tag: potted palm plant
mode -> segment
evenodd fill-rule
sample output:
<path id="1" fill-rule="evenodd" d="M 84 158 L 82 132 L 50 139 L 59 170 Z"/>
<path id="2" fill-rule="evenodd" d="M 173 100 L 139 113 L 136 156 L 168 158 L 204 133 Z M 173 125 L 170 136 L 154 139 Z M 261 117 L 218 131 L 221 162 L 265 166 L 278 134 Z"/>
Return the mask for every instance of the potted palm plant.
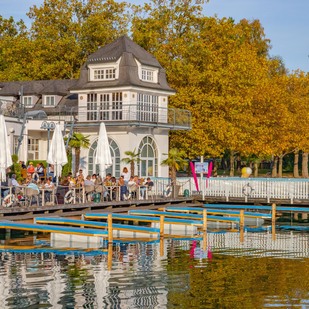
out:
<path id="1" fill-rule="evenodd" d="M 161 165 L 166 166 L 168 166 L 170 170 L 171 180 L 171 185 L 173 189 L 173 198 L 176 198 L 178 195 L 180 186 L 177 185 L 176 180 L 176 172 L 181 169 L 182 169 L 188 165 L 188 163 L 185 159 L 186 155 L 184 151 L 176 148 L 171 148 L 168 154 L 164 154 L 168 156 L 166 159 L 161 162 Z"/>

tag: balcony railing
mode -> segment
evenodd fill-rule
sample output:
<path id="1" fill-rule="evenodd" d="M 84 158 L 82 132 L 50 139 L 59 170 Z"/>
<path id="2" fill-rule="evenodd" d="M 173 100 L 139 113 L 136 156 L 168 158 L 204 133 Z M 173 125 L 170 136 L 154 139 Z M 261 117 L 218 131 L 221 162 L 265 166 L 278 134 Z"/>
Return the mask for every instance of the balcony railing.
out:
<path id="1" fill-rule="evenodd" d="M 79 107 L 67 108 L 64 106 L 50 110 L 45 109 L 49 119 L 54 120 L 63 120 L 67 122 L 72 122 L 74 119 L 75 125 L 92 125 L 104 121 L 107 126 L 118 125 L 154 126 L 174 129 L 180 129 L 187 130 L 191 129 L 191 115 L 190 111 L 181 109 L 156 107 L 150 104 L 136 105 L 123 105 L 118 103 L 113 106 L 108 106 L 108 108 L 102 108 L 96 103 L 88 107 Z"/>

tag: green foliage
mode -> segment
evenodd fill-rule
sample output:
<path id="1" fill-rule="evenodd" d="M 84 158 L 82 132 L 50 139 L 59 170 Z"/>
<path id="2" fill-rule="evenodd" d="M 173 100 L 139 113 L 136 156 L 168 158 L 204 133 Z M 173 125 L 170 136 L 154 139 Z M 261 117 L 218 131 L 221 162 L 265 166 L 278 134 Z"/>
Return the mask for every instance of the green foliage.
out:
<path id="1" fill-rule="evenodd" d="M 125 155 L 129 156 L 124 158 L 121 161 L 125 163 L 130 165 L 130 170 L 131 176 L 135 176 L 135 163 L 139 163 L 140 161 L 140 157 L 139 159 L 140 153 L 141 152 L 136 152 L 136 149 L 132 150 L 134 151 L 125 151 Z"/>
<path id="2" fill-rule="evenodd" d="M 185 161 L 186 155 L 185 151 L 177 149 L 178 148 L 173 148 L 171 149 L 170 149 L 168 154 L 163 154 L 168 156 L 166 159 L 161 162 L 161 165 L 169 167 L 171 172 L 171 177 L 173 181 L 174 185 L 176 182 L 176 172 L 181 169 L 185 168 L 188 164 L 188 162 L 186 159 Z"/>
<path id="3" fill-rule="evenodd" d="M 68 163 L 63 166 L 62 171 L 62 176 L 66 176 L 70 173 L 72 172 L 72 154 L 69 150 L 67 153 Z"/>
<path id="4" fill-rule="evenodd" d="M 70 149 L 75 149 L 75 168 L 74 172 L 76 173 L 78 171 L 80 163 L 80 152 L 81 148 L 89 148 L 90 146 L 89 136 L 86 136 L 81 133 L 77 132 L 74 132 L 72 136 L 70 137 L 68 145 L 69 145 Z M 66 141 L 67 139 L 68 138 L 63 139 Z"/>

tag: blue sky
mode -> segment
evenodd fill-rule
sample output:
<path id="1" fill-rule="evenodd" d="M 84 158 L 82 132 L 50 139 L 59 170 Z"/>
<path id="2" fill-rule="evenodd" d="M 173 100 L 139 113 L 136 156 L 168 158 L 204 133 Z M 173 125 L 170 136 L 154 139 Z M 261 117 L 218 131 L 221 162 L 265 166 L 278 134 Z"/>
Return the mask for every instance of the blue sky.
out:
<path id="1" fill-rule="evenodd" d="M 308 16 L 309 12 L 309 0 L 214 0 L 205 5 L 204 14 L 211 16 L 217 14 L 218 18 L 226 17 L 230 17 L 234 18 L 236 22 L 243 18 L 250 19 L 259 19 L 264 29 L 267 38 L 271 40 L 272 48 L 270 54 L 273 56 L 281 56 L 286 66 L 290 71 L 298 69 L 309 72 L 309 20 Z M 39 5 L 43 3 L 43 0 L 1 0 L 1 15 L 6 18 L 12 16 L 17 20 L 22 19 L 27 21 L 26 13 L 33 4 Z M 142 3 L 142 0 L 128 1 L 126 2 L 135 2 Z"/>

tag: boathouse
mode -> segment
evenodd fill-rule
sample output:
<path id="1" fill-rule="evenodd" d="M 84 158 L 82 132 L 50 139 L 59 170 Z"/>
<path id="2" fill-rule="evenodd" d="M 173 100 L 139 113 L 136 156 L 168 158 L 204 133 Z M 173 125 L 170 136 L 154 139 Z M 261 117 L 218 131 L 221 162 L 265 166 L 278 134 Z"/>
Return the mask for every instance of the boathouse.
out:
<path id="1" fill-rule="evenodd" d="M 124 165 L 121 161 L 127 151 L 133 151 L 140 152 L 140 161 L 136 167 L 137 174 L 142 177 L 168 177 L 168 168 L 160 165 L 168 152 L 169 136 L 169 130 L 187 130 L 191 128 L 191 116 L 189 111 L 169 108 L 168 103 L 169 96 L 174 95 L 175 91 L 168 85 L 165 71 L 156 58 L 126 36 L 122 36 L 115 41 L 99 49 L 88 57 L 81 69 L 79 79 L 73 80 L 48 80 L 17 82 L 6 82 L 0 83 L 0 100 L 2 113 L 6 115 L 6 122 L 11 141 L 12 153 L 17 153 L 20 160 L 26 161 L 33 160 L 46 160 L 49 142 L 52 136 L 55 122 L 60 122 L 66 135 L 78 132 L 90 137 L 90 149 L 81 149 L 80 167 L 87 174 L 98 172 L 97 168 L 94 163 L 99 129 L 99 124 L 103 121 L 106 125 L 113 164 L 108 171 L 118 178 Z"/>

